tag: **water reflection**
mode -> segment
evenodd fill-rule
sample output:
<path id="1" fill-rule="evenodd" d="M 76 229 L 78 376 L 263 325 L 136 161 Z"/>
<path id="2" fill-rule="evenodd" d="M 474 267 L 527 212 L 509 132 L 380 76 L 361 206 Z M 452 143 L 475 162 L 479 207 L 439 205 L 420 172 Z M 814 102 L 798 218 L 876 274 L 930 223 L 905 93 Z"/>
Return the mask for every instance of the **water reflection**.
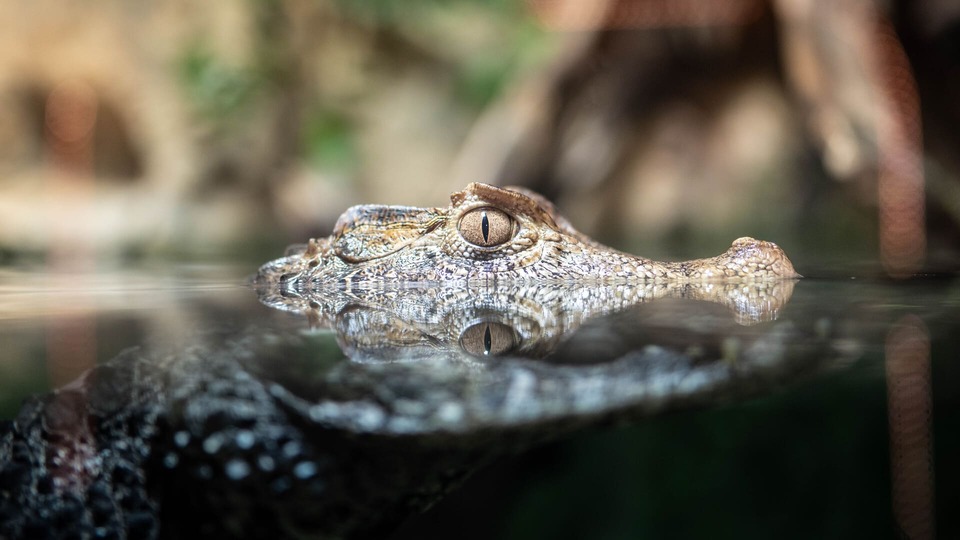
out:
<path id="1" fill-rule="evenodd" d="M 372 288 L 318 291 L 305 294 L 273 286 L 258 291 L 263 304 L 304 316 L 313 334 L 331 333 L 349 362 L 321 365 L 315 356 L 296 354 L 303 342 L 296 340 L 280 356 L 300 358 L 300 362 L 252 362 L 244 366 L 260 378 L 276 383 L 278 398 L 314 421 L 354 432 L 399 435 L 470 432 L 495 427 L 501 429 L 563 419 L 640 414 L 750 394 L 838 356 L 832 338 L 805 322 L 803 329 L 792 322 L 776 322 L 794 290 L 795 280 L 744 284 L 506 284 L 460 287 Z M 303 372 L 326 373 L 303 385 Z"/>
<path id="2" fill-rule="evenodd" d="M 305 315 L 311 328 L 334 330 L 345 355 L 357 362 L 484 358 L 503 356 L 546 358 L 590 319 L 631 312 L 638 332 L 653 327 L 671 328 L 663 337 L 689 349 L 688 335 L 681 330 L 679 340 L 673 330 L 698 324 L 701 332 L 729 338 L 735 324 L 747 326 L 775 320 L 792 295 L 796 280 L 749 283 L 621 284 L 598 283 L 570 284 L 497 284 L 448 287 L 333 289 L 304 293 L 270 286 L 257 290 L 262 303 L 273 308 Z M 604 340 L 594 340 L 602 348 L 617 336 L 609 336 Z M 657 308 L 643 308 L 657 300 Z"/>
<path id="3" fill-rule="evenodd" d="M 50 395 L 32 400 L 0 434 L 1 537 L 18 538 L 61 526 L 91 534 L 98 528 L 167 537 L 219 536 L 274 537 L 382 535 L 400 521 L 433 501 L 491 459 L 596 423 L 635 418 L 758 395 L 817 372 L 857 352 L 827 309 L 807 300 L 792 306 L 795 281 L 732 285 L 600 284 L 345 290 L 302 296 L 277 290 L 229 291 L 249 302 L 211 302 L 231 309 L 198 308 L 197 338 L 180 347 L 142 347 L 128 350 Z"/>
<path id="4" fill-rule="evenodd" d="M 929 333 L 921 318 L 909 314 L 897 322 L 891 329 L 887 337 L 885 360 L 890 430 L 891 491 L 894 514 L 901 536 L 915 540 L 934 538 L 934 511 L 932 421 L 932 396 Z"/>

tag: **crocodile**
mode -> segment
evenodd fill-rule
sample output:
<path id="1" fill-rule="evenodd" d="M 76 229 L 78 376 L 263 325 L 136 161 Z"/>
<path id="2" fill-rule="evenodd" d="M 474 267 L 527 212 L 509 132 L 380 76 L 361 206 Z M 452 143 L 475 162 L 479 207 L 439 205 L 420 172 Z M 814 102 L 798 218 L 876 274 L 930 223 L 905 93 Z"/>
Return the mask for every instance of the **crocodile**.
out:
<path id="1" fill-rule="evenodd" d="M 331 287 L 365 287 L 397 284 L 542 283 L 591 281 L 608 282 L 702 282 L 774 280 L 800 277 L 783 250 L 774 243 L 746 237 L 735 240 L 727 251 L 715 257 L 679 262 L 660 262 L 622 252 L 600 244 L 574 228 L 545 197 L 520 187 L 504 188 L 473 182 L 462 191 L 451 194 L 451 204 L 444 208 L 425 208 L 401 206 L 365 205 L 351 207 L 338 219 L 331 236 L 290 247 L 284 257 L 263 264 L 254 279 L 255 284 L 276 286 L 287 291 L 308 291 Z"/>

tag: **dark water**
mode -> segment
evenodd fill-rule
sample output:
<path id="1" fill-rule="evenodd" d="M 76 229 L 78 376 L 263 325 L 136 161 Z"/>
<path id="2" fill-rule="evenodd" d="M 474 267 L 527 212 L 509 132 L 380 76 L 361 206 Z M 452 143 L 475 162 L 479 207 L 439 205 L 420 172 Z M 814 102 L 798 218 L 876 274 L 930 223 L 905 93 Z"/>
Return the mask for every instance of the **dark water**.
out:
<path id="1" fill-rule="evenodd" d="M 960 500 L 958 468 L 960 281 L 949 275 L 906 280 L 812 279 L 768 285 L 685 287 L 618 285 L 469 287 L 341 291 L 307 297 L 270 291 L 259 295 L 243 283 L 247 268 L 179 267 L 147 271 L 60 275 L 21 271 L 0 272 L 0 418 L 11 420 L 0 428 L 0 536 L 129 533 L 130 537 L 181 537 L 206 534 L 289 537 L 305 534 L 407 538 L 862 537 L 957 537 L 960 525 L 951 510 Z"/>

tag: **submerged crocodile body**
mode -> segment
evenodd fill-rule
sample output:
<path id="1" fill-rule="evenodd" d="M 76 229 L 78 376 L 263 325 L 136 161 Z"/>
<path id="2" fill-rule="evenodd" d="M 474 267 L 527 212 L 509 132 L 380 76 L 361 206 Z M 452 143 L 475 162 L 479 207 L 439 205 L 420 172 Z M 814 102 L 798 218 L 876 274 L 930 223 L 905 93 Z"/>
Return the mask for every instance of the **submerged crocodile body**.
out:
<path id="1" fill-rule="evenodd" d="M 277 284 L 286 290 L 309 291 L 337 284 L 344 286 L 370 286 L 417 283 L 564 282 L 587 280 L 610 282 L 688 282 L 772 280 L 799 277 L 785 253 L 775 244 L 746 237 L 737 239 L 727 251 L 716 257 L 680 262 L 659 262 L 623 253 L 600 244 L 578 231 L 544 197 L 521 188 L 501 188 L 472 182 L 463 191 L 452 193 L 450 207 L 437 208 L 367 205 L 352 207 L 339 218 L 332 235 L 289 250 L 286 256 L 261 266 L 256 279 L 258 284 Z"/>
<path id="2" fill-rule="evenodd" d="M 315 330 L 307 331 L 303 320 L 259 309 L 244 310 L 224 289 L 189 312 L 199 333 L 184 346 L 130 348 L 61 389 L 28 401 L 13 421 L 0 421 L 0 539 L 71 538 L 384 538 L 405 518 L 425 508 L 492 459 L 593 426 L 721 403 L 767 392 L 829 365 L 842 351 L 822 317 L 805 315 L 741 326 L 726 311 L 734 305 L 760 311 L 786 303 L 796 282 L 789 281 L 743 284 L 506 285 L 469 287 L 365 288 L 263 298 L 269 306 L 307 315 Z"/>

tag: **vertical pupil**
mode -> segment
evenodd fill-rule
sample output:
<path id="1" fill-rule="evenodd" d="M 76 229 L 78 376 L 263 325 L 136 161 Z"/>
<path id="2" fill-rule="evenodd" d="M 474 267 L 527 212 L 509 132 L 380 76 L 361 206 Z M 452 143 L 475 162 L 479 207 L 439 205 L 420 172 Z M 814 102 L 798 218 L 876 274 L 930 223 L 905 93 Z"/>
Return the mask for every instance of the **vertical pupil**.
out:
<path id="1" fill-rule="evenodd" d="M 489 355 L 492 345 L 492 341 L 490 329 L 489 324 L 485 325 L 484 341 L 484 345 L 485 355 Z"/>
<path id="2" fill-rule="evenodd" d="M 481 213 L 482 217 L 482 221 L 481 226 L 483 237 L 485 242 L 488 242 L 489 230 L 489 223 L 487 215 L 485 211 Z"/>

